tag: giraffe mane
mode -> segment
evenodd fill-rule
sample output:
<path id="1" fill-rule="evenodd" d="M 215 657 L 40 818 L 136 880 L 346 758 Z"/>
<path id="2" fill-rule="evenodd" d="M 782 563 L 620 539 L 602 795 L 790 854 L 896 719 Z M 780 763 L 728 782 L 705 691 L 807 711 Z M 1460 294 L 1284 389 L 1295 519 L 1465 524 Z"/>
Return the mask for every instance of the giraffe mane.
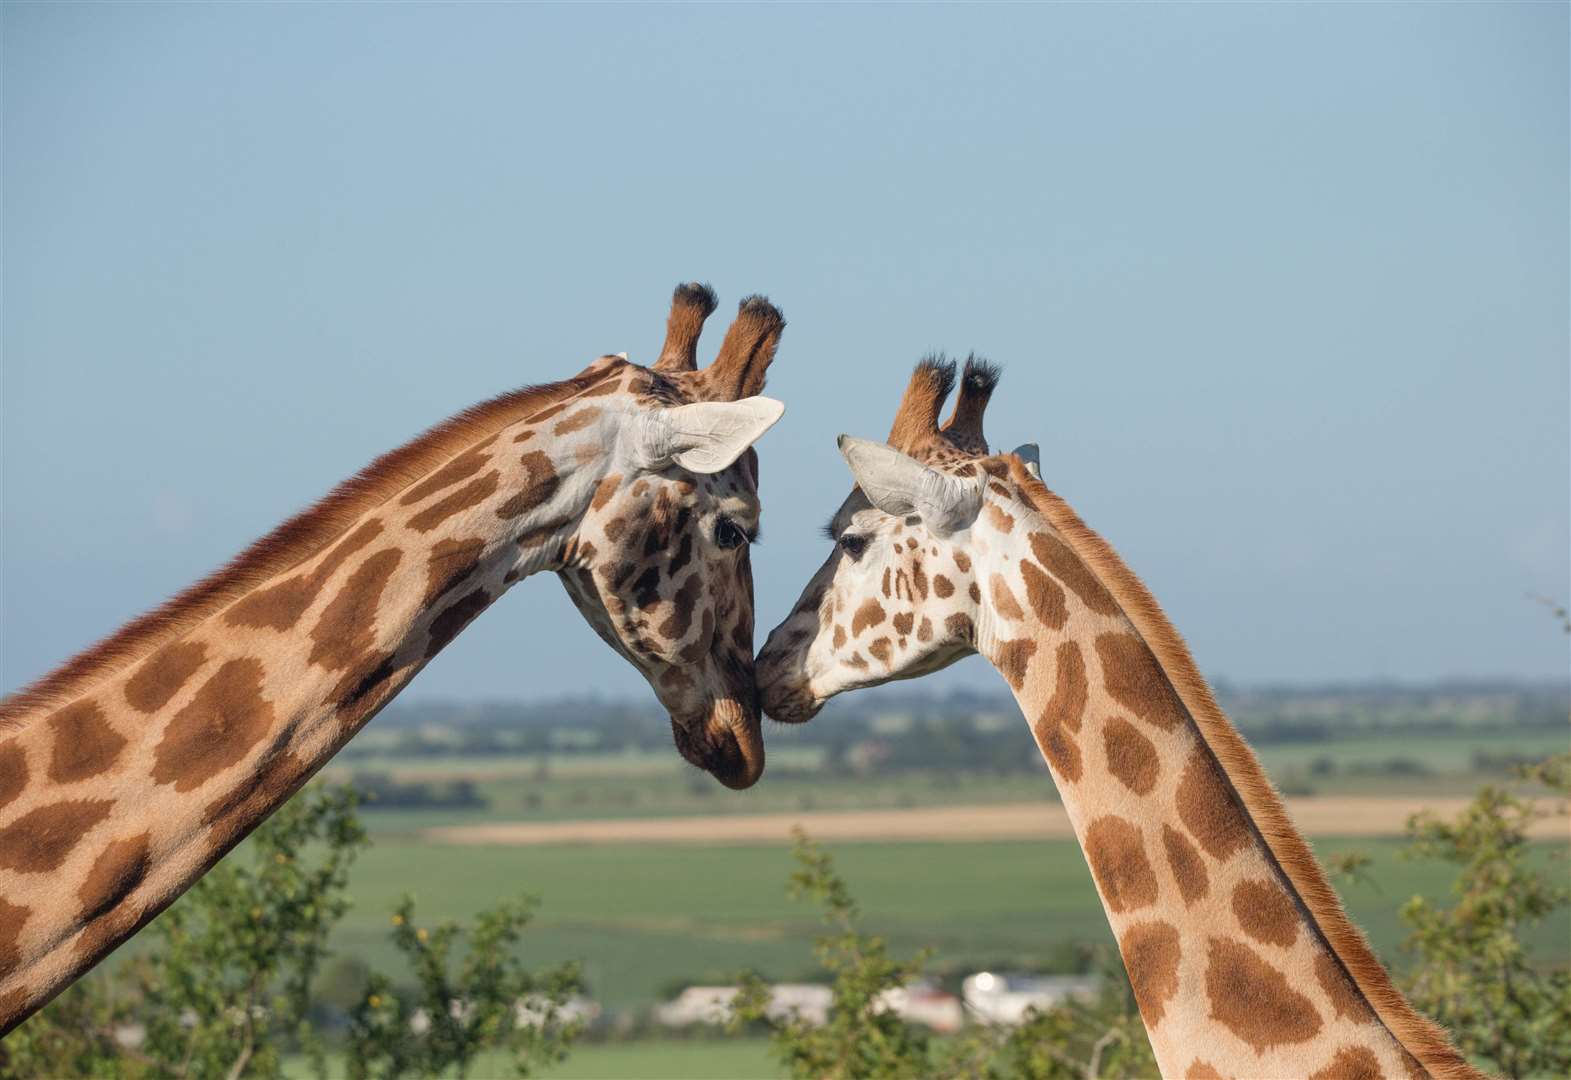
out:
<path id="1" fill-rule="evenodd" d="M 593 367 L 565 381 L 519 388 L 470 407 L 441 422 L 410 441 L 383 454 L 307 508 L 291 516 L 227 563 L 150 611 L 134 619 L 47 674 L 0 701 L 0 732 L 17 728 L 33 713 L 69 703 L 85 685 L 126 668 L 165 642 L 184 633 L 262 583 L 302 563 L 337 539 L 366 513 L 479 440 L 558 401 L 582 391 L 605 375 L 608 369 Z"/>
<path id="2" fill-rule="evenodd" d="M 1252 751 L 1222 711 L 1183 640 L 1148 589 L 1104 538 L 1084 523 L 1072 508 L 1027 471 L 1018 456 L 1006 455 L 1012 478 L 1026 499 L 1102 582 L 1142 637 L 1194 721 L 1201 738 L 1246 809 L 1253 827 L 1282 871 L 1328 947 L 1380 1019 L 1407 1051 L 1439 1080 L 1470 1080 L 1486 1076 L 1467 1062 L 1437 1024 L 1418 1013 L 1392 983 L 1389 973 L 1376 957 L 1361 930 L 1350 921 L 1308 843 L 1292 823 L 1275 788 Z"/>

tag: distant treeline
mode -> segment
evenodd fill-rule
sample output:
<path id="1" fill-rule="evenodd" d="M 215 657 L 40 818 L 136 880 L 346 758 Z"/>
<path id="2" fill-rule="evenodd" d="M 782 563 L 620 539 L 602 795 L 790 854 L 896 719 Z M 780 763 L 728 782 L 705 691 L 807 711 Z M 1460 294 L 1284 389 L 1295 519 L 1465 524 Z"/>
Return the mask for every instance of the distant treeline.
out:
<path id="1" fill-rule="evenodd" d="M 1411 735 L 1510 728 L 1514 730 L 1565 728 L 1571 707 L 1571 687 L 1536 684 L 1450 684 L 1430 687 L 1296 688 L 1240 691 L 1223 684 L 1218 687 L 1223 706 L 1255 745 L 1328 743 L 1355 734 L 1397 733 Z M 1035 756 L 1021 753 L 1023 724 L 1013 700 L 1003 695 L 958 694 L 936 697 L 903 692 L 851 696 L 836 701 L 815 724 L 790 727 L 785 745 L 819 752 L 814 771 L 887 772 L 934 768 L 1006 773 L 1038 767 Z M 521 756 L 548 758 L 669 751 L 669 722 L 657 708 L 586 700 L 539 703 L 414 704 L 391 707 L 379 722 L 376 735 L 353 742 L 344 753 L 344 759 Z M 385 806 L 394 799 L 465 798 L 461 792 L 404 793 L 386 787 Z"/>

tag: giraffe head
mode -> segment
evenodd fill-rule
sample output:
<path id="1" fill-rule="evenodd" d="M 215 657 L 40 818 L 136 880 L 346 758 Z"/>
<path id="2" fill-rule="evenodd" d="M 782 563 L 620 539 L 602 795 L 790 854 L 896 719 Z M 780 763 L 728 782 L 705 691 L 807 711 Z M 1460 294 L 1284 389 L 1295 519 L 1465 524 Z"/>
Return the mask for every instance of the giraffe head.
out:
<path id="1" fill-rule="evenodd" d="M 839 446 L 858 484 L 826 526 L 835 549 L 809 583 L 788 617 L 773 631 L 758 658 L 759 686 L 764 708 L 774 719 L 796 723 L 811 718 L 829 698 L 845 691 L 934 672 L 977 650 L 984 607 L 976 557 L 987 552 L 991 536 L 1012 520 L 1006 507 L 1016 498 L 1004 459 L 989 457 L 982 427 L 983 412 L 999 376 L 995 366 L 968 358 L 952 415 L 940 425 L 941 408 L 956 380 L 956 365 L 939 357 L 919 362 L 901 403 L 887 445 L 841 435 Z M 1035 447 L 1027 444 L 1015 452 L 1034 469 Z"/>
<path id="2" fill-rule="evenodd" d="M 609 458 L 555 568 L 576 606 L 600 636 L 643 674 L 670 715 L 675 743 L 683 756 L 734 789 L 752 786 L 762 772 L 764 760 L 753 668 L 753 595 L 749 548 L 759 531 L 758 462 L 752 444 L 784 412 L 781 403 L 758 396 L 785 323 L 780 311 L 761 297 L 745 298 L 715 360 L 703 370 L 696 367 L 697 337 L 717 301 L 708 286 L 689 284 L 676 289 L 661 357 L 647 369 L 619 357 L 604 358 L 581 376 L 594 386 L 613 385 L 624 393 L 576 408 L 567 402 L 558 430 L 581 422 L 591 437 L 584 452 L 605 445 Z"/>

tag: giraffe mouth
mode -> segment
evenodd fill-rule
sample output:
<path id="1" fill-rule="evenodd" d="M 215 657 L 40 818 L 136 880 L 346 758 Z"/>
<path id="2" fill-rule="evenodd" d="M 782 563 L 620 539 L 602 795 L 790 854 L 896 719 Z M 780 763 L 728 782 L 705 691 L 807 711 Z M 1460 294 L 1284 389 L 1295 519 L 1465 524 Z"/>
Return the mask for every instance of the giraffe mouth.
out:
<path id="1" fill-rule="evenodd" d="M 726 787 L 738 790 L 747 789 L 756 783 L 764 771 L 765 756 L 760 723 L 756 709 L 749 709 L 734 700 L 727 699 L 715 702 L 708 717 L 696 723 L 686 724 L 673 717 L 671 723 L 675 746 L 684 759 L 708 772 Z"/>

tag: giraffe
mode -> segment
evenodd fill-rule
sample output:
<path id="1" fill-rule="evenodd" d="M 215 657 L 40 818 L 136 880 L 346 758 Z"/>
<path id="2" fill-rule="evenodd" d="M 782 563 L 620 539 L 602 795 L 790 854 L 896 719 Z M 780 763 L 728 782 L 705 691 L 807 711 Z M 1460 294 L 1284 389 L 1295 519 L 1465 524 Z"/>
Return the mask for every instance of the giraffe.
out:
<path id="1" fill-rule="evenodd" d="M 523 577 L 553 570 L 599 636 L 643 673 L 669 716 L 677 750 L 733 789 L 752 786 L 765 767 L 753 672 L 751 544 L 758 526 L 756 439 L 779 419 L 784 406 L 759 395 L 784 326 L 784 316 L 762 296 L 744 299 L 713 363 L 697 368 L 697 339 L 717 300 L 708 285 L 685 284 L 675 290 L 662 352 L 650 367 L 606 355 L 565 381 L 518 390 L 470 408 L 384 456 L 210 576 L 0 704 L 0 1035 L 9 1030 L 152 919 L 311 777 L 477 615 Z"/>
<path id="2" fill-rule="evenodd" d="M 857 484 L 827 527 L 835 548 L 758 656 L 759 690 L 765 713 L 782 722 L 808 721 L 836 693 L 936 671 L 976 651 L 1001 672 L 1019 703 L 1061 796 L 1113 930 L 1162 1074 L 1171 1077 L 1476 1077 L 1434 1024 L 1418 1015 L 1397 991 L 1340 903 L 1253 754 L 1217 706 L 1185 646 L 1147 590 L 1106 543 L 1041 482 L 1036 447 L 990 455 L 981 420 L 999 372 L 985 361 L 968 360 L 952 415 L 940 426 L 941 409 L 955 381 L 955 364 L 935 357 L 917 365 L 886 444 L 840 436 L 840 446 Z"/>

